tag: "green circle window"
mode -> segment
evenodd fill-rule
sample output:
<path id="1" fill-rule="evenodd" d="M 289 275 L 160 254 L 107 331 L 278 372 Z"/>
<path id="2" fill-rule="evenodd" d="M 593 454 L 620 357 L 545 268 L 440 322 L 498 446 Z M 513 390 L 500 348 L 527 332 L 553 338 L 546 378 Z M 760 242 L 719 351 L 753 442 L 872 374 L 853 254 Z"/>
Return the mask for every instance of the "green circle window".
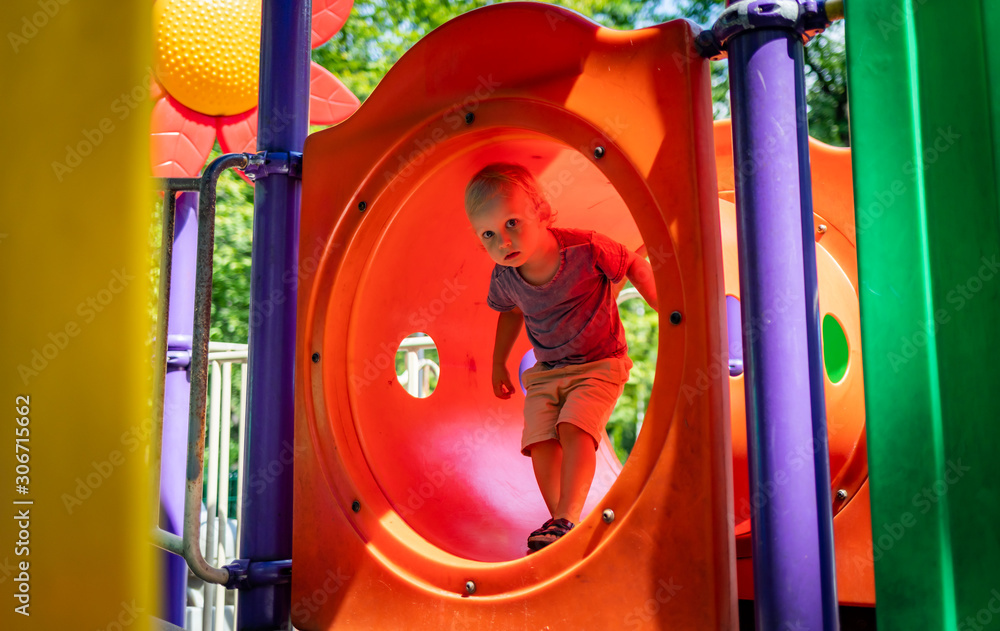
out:
<path id="1" fill-rule="evenodd" d="M 836 383 L 842 380 L 847 371 L 849 360 L 849 348 L 847 338 L 839 321 L 832 314 L 827 314 L 823 320 L 822 329 L 824 362 L 828 376 L 832 382 Z"/>

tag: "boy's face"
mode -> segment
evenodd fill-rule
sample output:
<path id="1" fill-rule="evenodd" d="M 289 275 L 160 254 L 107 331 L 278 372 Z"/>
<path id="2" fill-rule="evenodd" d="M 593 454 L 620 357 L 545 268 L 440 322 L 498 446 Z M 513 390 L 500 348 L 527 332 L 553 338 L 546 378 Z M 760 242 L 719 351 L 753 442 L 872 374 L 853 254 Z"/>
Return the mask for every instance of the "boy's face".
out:
<path id="1" fill-rule="evenodd" d="M 529 197 L 521 189 L 515 189 L 512 194 L 506 197 L 497 197 L 482 208 L 469 220 L 492 260 L 500 265 L 518 267 L 532 259 L 539 250 L 546 228 L 537 219 Z"/>

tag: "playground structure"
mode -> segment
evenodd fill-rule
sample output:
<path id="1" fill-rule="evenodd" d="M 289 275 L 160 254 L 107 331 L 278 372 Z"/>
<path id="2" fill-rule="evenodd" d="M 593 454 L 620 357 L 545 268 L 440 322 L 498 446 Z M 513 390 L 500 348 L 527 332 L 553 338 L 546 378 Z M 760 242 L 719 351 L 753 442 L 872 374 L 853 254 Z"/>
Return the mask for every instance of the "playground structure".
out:
<path id="1" fill-rule="evenodd" d="M 240 590 L 240 628 L 278 628 L 289 616 L 299 629 L 378 628 L 416 624 L 478 628 L 500 618 L 531 628 L 568 616 L 562 604 L 584 593 L 588 607 L 572 613 L 591 625 L 644 628 L 736 628 L 735 599 L 756 593 L 758 625 L 767 628 L 806 618 L 814 628 L 837 629 L 836 602 L 873 605 L 865 424 L 861 387 L 859 295 L 865 280 L 855 261 L 854 207 L 843 180 L 850 166 L 846 152 L 804 144 L 800 31 L 826 25 L 825 3 L 764 3 L 775 11 L 747 32 L 730 31 L 749 2 L 736 6 L 708 37 L 683 21 L 630 32 L 610 32 L 559 8 L 522 3 L 478 10 L 455 19 L 413 47 L 349 121 L 309 137 L 302 162 L 302 224 L 256 229 L 285 248 L 254 256 L 255 269 L 288 269 L 296 245 L 321 240 L 326 248 L 318 271 L 299 278 L 298 297 L 259 334 L 269 374 L 255 373 L 251 346 L 250 412 L 272 420 L 248 461 L 268 462 L 267 447 L 295 437 L 294 509 L 285 475 L 245 515 L 243 560 L 206 574 Z M 478 376 L 491 351 L 482 341 L 491 324 L 482 300 L 489 269 L 461 221 L 460 185 L 483 163 L 512 158 L 528 164 L 557 195 L 563 225 L 587 225 L 650 255 L 663 305 L 656 380 L 644 430 L 623 469 L 605 448 L 587 508 L 596 508 L 564 542 L 529 559 L 520 558 L 518 534 L 540 520 L 530 469 L 512 446 L 520 422 L 517 401 L 497 402 Z M 415 400 L 402 390 L 389 367 L 364 377 L 369 364 L 417 329 L 433 336 L 441 357 L 441 380 L 432 398 Z M 230 157 L 227 163 L 257 171 L 258 185 L 278 187 L 270 202 L 296 207 L 300 130 L 273 141 L 269 158 Z M 727 127 L 712 125 L 705 54 L 732 43 L 736 151 L 726 147 Z M 778 130 L 750 120 L 754 99 L 785 99 L 786 109 L 772 104 Z M 392 256 L 421 242 L 431 245 L 421 263 L 400 271 Z M 824 363 L 819 331 L 842 334 L 848 350 Z M 416 329 L 410 311 L 438 299 L 448 308 Z M 302 15 L 273 7 L 273 29 L 302 29 Z M 719 366 L 737 347 L 745 354 L 745 378 Z M 780 265 L 802 284 L 765 281 L 757 272 Z M 974 602 L 949 600 L 945 586 L 940 615 L 951 619 Z M 981 251 L 996 244 L 996 220 L 984 212 Z M 756 62 L 759 76 L 778 79 L 764 94 L 742 73 Z M 731 311 L 726 295 L 738 300 L 744 324 L 736 346 Z M 961 314 L 982 331 L 990 303 Z M 295 89 L 262 84 L 262 104 Z M 749 439 L 738 431 L 744 393 L 749 401 Z M 281 275 L 254 286 L 254 300 L 266 299 Z M 345 569 L 349 580 L 327 590 L 330 568 Z M 740 499 L 769 534 L 750 532 Z M 295 432 L 289 422 L 294 331 Z M 796 476 L 779 476 L 791 453 L 799 458 Z M 205 428 L 195 391 L 191 429 Z M 783 384 L 781 362 L 805 381 Z M 514 45 L 503 34 L 517 28 L 529 43 Z M 437 63 L 456 48 L 480 53 Z M 201 467 L 189 467 L 189 483 L 201 484 Z M 754 226 L 755 213 L 783 220 Z M 211 224 L 198 235 L 211 251 Z M 208 342 L 195 326 L 194 351 Z M 837 583 L 834 587 L 833 531 L 837 545 Z M 512 355 L 519 358 L 528 348 L 523 338 Z M 160 542 L 176 552 L 186 547 L 172 540 Z M 979 471 L 982 489 L 995 480 Z M 675 582 L 684 592 L 663 596 Z M 784 9 L 800 10 L 789 24 Z"/>
<path id="2" fill-rule="evenodd" d="M 860 320 L 857 299 L 856 239 L 853 230 L 854 201 L 851 189 L 850 149 L 829 146 L 810 138 L 809 147 L 817 261 L 817 271 L 823 331 L 824 370 L 834 528 L 836 548 L 838 602 L 847 605 L 874 606 L 873 562 L 869 554 L 871 542 L 868 478 L 866 450 Z M 741 372 L 730 371 L 730 411 L 733 452 L 735 530 L 740 599 L 753 599 L 749 512 L 753 504 L 764 502 L 771 491 L 762 488 L 757 497 L 751 497 L 748 474 L 748 447 L 746 438 L 745 383 Z M 730 364 L 743 353 L 739 310 L 732 303 L 740 297 L 736 227 L 731 125 L 724 121 L 715 124 L 715 151 L 721 220 Z M 787 461 L 789 474 L 797 468 L 799 452 Z M 752 334 L 765 324 L 758 322 L 747 330 Z M 783 301 L 771 308 L 782 309 Z"/>

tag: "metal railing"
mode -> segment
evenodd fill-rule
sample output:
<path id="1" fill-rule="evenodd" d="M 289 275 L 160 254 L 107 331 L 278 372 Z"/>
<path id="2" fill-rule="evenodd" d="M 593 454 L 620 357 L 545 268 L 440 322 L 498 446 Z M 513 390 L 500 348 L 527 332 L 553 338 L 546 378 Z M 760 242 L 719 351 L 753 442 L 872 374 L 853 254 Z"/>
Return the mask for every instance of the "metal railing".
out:
<path id="1" fill-rule="evenodd" d="M 207 405 L 208 411 L 207 447 L 205 455 L 207 466 L 207 479 L 204 487 L 206 518 L 203 554 L 207 564 L 224 564 L 239 558 L 238 544 L 240 537 L 244 469 L 243 461 L 246 414 L 246 402 L 248 345 L 209 341 L 210 386 Z M 227 631 L 231 629 L 226 614 L 226 600 L 227 590 L 214 583 L 205 582 L 202 589 L 201 631 Z M 230 484 L 231 436 L 234 426 L 237 430 L 236 471 L 237 475 L 235 514 L 230 514 Z M 236 378 L 240 383 L 237 415 L 233 415 L 233 387 Z M 232 541 L 225 536 L 231 522 L 236 522 L 236 532 Z M 236 620 L 235 604 L 233 607 L 231 620 Z M 234 365 L 239 371 L 234 377 Z"/>
<path id="2" fill-rule="evenodd" d="M 200 178 L 166 178 L 158 180 L 158 189 L 164 192 L 160 281 L 155 378 L 153 456 L 151 460 L 151 497 L 158 497 L 161 459 L 164 385 L 174 224 L 177 191 L 197 191 L 199 195 L 193 337 L 190 361 L 191 386 L 187 452 L 187 475 L 182 532 L 179 536 L 154 525 L 151 535 L 153 543 L 163 549 L 183 557 L 194 574 L 206 582 L 225 585 L 230 589 L 247 586 L 250 578 L 258 585 L 287 582 L 290 577 L 290 561 L 253 562 L 249 560 L 238 560 L 226 567 L 217 567 L 206 560 L 200 548 L 201 531 L 200 516 L 202 500 L 209 360 L 208 356 L 217 186 L 218 178 L 228 169 L 237 168 L 256 179 L 272 173 L 301 173 L 301 153 L 263 153 L 224 154 L 207 165 Z M 158 503 L 153 503 L 152 525 L 158 523 Z"/>
<path id="3" fill-rule="evenodd" d="M 399 346 L 399 352 L 405 352 L 405 370 L 397 376 L 400 383 L 407 391 L 411 395 L 415 397 L 425 397 L 430 393 L 422 376 L 425 370 L 440 378 L 440 369 L 438 364 L 429 359 L 421 357 L 420 351 L 436 349 L 436 345 L 430 336 L 410 337 L 404 339 Z"/>
<path id="4" fill-rule="evenodd" d="M 226 629 L 225 602 L 226 590 L 217 589 L 218 583 L 234 589 L 247 574 L 249 563 L 217 568 L 217 560 L 237 557 L 236 540 L 227 545 L 225 534 L 228 526 L 229 466 L 232 384 L 232 363 L 246 363 L 247 349 L 245 345 L 212 343 L 210 356 L 209 331 L 211 318 L 212 258 L 215 242 L 215 216 L 216 188 L 220 176 L 228 169 L 237 168 L 249 173 L 260 163 L 267 163 L 263 155 L 245 154 L 224 154 L 207 165 L 201 177 L 160 179 L 157 186 L 163 193 L 163 207 L 159 297 L 154 372 L 153 440 L 151 445 L 150 472 L 151 497 L 158 498 L 163 444 L 163 419 L 166 366 L 168 361 L 181 359 L 189 368 L 191 386 L 186 455 L 186 485 L 181 536 L 153 525 L 151 539 L 158 547 L 183 557 L 191 571 L 205 583 L 203 591 L 202 631 Z M 176 194 L 185 191 L 198 191 L 198 243 L 196 256 L 193 336 L 190 358 L 171 357 L 167 350 L 167 339 L 176 201 Z M 243 458 L 243 432 L 247 406 L 240 401 L 238 462 Z M 159 502 L 151 502 L 152 524 L 159 524 Z M 203 544 L 201 522 L 204 495 L 207 520 Z M 208 441 L 208 481 L 205 477 L 206 437 Z M 210 400 L 211 408 L 207 434 L 205 415 Z M 240 474 L 237 503 L 241 502 L 242 478 Z M 241 369 L 241 377 L 245 392 L 246 371 Z M 211 367 L 211 400 L 209 396 L 209 371 Z"/>
<path id="5" fill-rule="evenodd" d="M 199 199 L 193 339 L 190 364 L 191 388 L 187 451 L 187 487 L 185 496 L 183 528 L 181 537 L 154 525 L 152 532 L 153 543 L 167 551 L 183 556 L 196 576 L 208 582 L 226 584 L 230 579 L 230 571 L 207 563 L 200 549 L 200 512 L 202 497 L 205 438 L 205 409 L 207 398 L 208 346 L 210 319 L 215 220 L 216 186 L 221 174 L 231 168 L 247 168 L 253 154 L 224 154 L 209 164 L 200 178 L 168 178 L 161 180 L 159 188 L 165 192 L 164 200 L 162 244 L 157 345 L 156 387 L 154 416 L 155 428 L 152 449 L 153 480 L 159 481 L 161 456 L 164 384 L 175 203 L 175 193 L 182 191 L 199 191 Z M 158 516 L 154 514 L 153 524 L 158 524 Z M 158 490 L 151 497 L 158 497 Z"/>
<path id="6" fill-rule="evenodd" d="M 634 287 L 629 287 L 622 290 L 616 298 L 616 304 L 619 306 L 628 300 L 637 298 L 643 300 L 644 300 L 638 290 Z"/>

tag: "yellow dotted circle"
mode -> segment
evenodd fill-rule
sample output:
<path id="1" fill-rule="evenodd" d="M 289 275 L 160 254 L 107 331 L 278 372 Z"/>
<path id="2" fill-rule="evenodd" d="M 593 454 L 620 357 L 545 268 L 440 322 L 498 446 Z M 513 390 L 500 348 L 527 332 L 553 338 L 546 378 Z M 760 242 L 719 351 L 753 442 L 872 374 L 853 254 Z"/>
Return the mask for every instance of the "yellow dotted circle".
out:
<path id="1" fill-rule="evenodd" d="M 207 115 L 232 115 L 247 111 L 257 104 L 261 21 L 261 0 L 156 0 L 154 7 L 154 63 L 157 78 L 171 95 L 189 108 Z"/>

